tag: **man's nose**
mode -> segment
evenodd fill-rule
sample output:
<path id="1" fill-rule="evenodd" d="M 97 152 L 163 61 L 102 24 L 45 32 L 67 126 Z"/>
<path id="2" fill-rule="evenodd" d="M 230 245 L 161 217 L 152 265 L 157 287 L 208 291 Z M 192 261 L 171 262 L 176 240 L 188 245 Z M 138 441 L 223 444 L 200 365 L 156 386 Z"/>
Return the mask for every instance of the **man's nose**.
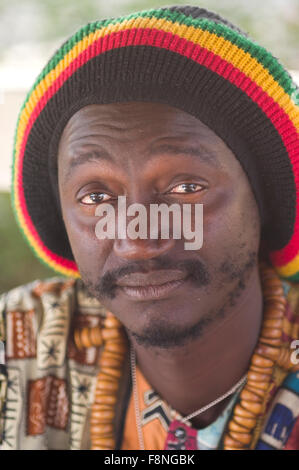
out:
<path id="1" fill-rule="evenodd" d="M 123 234 L 123 238 L 117 237 L 114 243 L 114 252 L 117 256 L 127 260 L 144 260 L 154 258 L 165 254 L 174 247 L 175 243 L 171 236 L 167 238 L 161 238 L 161 219 L 152 219 L 151 214 L 151 204 L 156 203 L 156 201 L 152 201 L 144 194 L 142 195 L 137 193 L 134 198 L 132 197 L 127 199 L 127 205 L 128 211 L 126 219 L 126 226 L 124 226 L 122 220 L 120 229 Z M 139 207 L 142 206 L 141 216 L 138 225 L 145 238 L 133 236 L 130 236 L 131 233 L 129 229 L 130 222 L 135 218 L 134 209 L 132 213 L 131 213 L 129 208 L 131 204 L 136 207 L 136 202 Z M 151 227 L 152 223 L 156 229 L 156 235 L 151 237 Z M 168 218 L 168 225 L 170 222 Z"/>
<path id="2" fill-rule="evenodd" d="M 118 257 L 129 260 L 144 260 L 154 258 L 164 254 L 169 251 L 174 247 L 175 240 L 171 239 L 134 239 L 136 240 L 128 238 L 124 239 L 118 239 L 114 241 L 114 252 Z"/>

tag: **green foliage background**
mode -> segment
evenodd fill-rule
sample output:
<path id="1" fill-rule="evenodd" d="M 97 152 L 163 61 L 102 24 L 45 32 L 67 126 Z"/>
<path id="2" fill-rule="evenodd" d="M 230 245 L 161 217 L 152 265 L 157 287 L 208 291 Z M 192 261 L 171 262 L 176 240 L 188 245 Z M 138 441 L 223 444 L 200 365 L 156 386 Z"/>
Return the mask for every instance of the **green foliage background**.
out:
<path id="1" fill-rule="evenodd" d="M 176 0 L 165 1 L 151 0 L 51 0 L 0 0 L 0 17 L 1 25 L 0 32 L 1 54 L 3 55 L 9 47 L 21 42 L 22 44 L 37 43 L 45 46 L 45 50 L 53 51 L 50 42 L 56 49 L 62 41 L 78 28 L 87 22 L 111 16 L 116 17 L 133 11 L 164 6 L 186 4 L 199 6 L 216 12 L 237 24 L 263 45 L 268 48 L 290 68 L 299 68 L 299 0 Z"/>
<path id="2" fill-rule="evenodd" d="M 0 293 L 8 290 L 13 287 L 30 281 L 35 279 L 53 276 L 53 272 L 42 265 L 34 256 L 24 239 L 16 223 L 14 215 L 11 208 L 9 195 L 6 193 L 0 193 L 0 245 L 1 249 L 0 256 Z"/>

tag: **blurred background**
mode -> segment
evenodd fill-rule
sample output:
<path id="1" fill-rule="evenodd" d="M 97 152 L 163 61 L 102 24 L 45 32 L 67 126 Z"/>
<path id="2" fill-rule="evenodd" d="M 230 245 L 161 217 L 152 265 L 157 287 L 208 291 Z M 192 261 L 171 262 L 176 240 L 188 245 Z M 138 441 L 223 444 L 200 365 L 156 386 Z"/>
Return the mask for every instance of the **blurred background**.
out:
<path id="1" fill-rule="evenodd" d="M 10 171 L 14 130 L 19 110 L 28 90 L 46 62 L 66 38 L 87 22 L 125 14 L 138 10 L 161 6 L 185 4 L 196 5 L 217 12 L 239 26 L 282 61 L 299 83 L 299 0 L 206 0 L 188 1 L 112 0 L 0 0 L 0 97 L 0 262 L 0 293 L 18 285 L 39 278 L 44 278 L 54 275 L 54 272 L 41 265 L 28 248 L 16 224 L 11 208 L 9 195 L 10 183 Z"/>

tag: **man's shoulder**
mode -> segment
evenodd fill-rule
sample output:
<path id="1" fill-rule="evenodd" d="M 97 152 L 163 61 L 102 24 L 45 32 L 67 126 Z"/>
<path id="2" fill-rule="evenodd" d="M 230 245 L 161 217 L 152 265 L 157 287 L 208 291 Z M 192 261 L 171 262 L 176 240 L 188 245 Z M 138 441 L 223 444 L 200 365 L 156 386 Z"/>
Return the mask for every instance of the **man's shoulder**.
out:
<path id="1" fill-rule="evenodd" d="M 44 315 L 46 311 L 52 310 L 52 314 L 59 311 L 59 306 L 65 304 L 65 299 L 69 299 L 73 296 L 75 289 L 75 279 L 59 277 L 53 277 L 43 280 L 36 280 L 12 289 L 0 295 L 0 339 L 4 339 L 7 335 L 9 327 L 14 324 L 14 329 L 26 327 L 31 323 L 40 323 L 43 319 Z"/>
<path id="2" fill-rule="evenodd" d="M 18 361 L 18 368 L 21 369 L 28 366 L 26 360 L 30 359 L 30 369 L 33 376 L 36 368 L 43 371 L 52 366 L 59 367 L 64 364 L 67 348 L 68 335 L 76 292 L 76 280 L 59 277 L 54 277 L 43 280 L 38 280 L 17 287 L 5 293 L 0 296 L 0 342 L 5 350 L 5 362 L 10 369 L 15 367 L 15 361 Z"/>
<path id="3" fill-rule="evenodd" d="M 0 295 L 0 309 L 3 309 L 11 311 L 23 311 L 33 309 L 39 304 L 44 297 L 53 297 L 60 298 L 67 290 L 68 294 L 74 290 L 75 279 L 59 277 L 53 277 L 43 280 L 36 280 L 31 282 L 14 288 Z"/>

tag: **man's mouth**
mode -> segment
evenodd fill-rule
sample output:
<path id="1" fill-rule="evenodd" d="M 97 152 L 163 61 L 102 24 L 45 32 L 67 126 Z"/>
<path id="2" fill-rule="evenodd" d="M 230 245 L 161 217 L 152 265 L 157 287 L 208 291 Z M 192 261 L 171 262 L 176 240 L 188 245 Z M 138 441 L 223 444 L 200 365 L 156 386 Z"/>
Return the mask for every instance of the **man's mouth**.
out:
<path id="1" fill-rule="evenodd" d="M 184 283 L 187 278 L 187 274 L 181 271 L 175 270 L 160 270 L 158 271 L 153 271 L 146 273 L 136 273 L 124 276 L 116 283 L 118 289 L 133 300 L 152 300 L 169 297 L 170 293 Z"/>

